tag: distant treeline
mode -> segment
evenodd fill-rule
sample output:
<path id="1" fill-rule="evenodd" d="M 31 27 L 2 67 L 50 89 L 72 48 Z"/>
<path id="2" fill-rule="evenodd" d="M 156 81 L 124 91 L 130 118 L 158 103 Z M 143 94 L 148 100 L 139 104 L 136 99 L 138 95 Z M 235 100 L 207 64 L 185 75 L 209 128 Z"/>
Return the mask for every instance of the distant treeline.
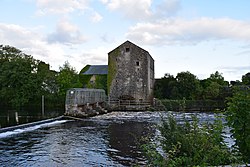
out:
<path id="1" fill-rule="evenodd" d="M 155 83 L 155 87 L 154 94 L 155 92 L 155 97 L 161 99 L 167 110 L 182 111 L 213 111 L 217 109 L 221 110 L 225 109 L 228 97 L 232 97 L 232 87 L 239 86 L 250 85 L 250 72 L 242 76 L 242 81 L 233 81 L 229 82 L 224 80 L 222 74 L 217 71 L 213 74 L 211 74 L 209 78 L 200 80 L 193 74 L 187 71 L 187 72 L 179 72 L 175 78 L 173 75 L 167 74 L 161 79 L 156 79 Z"/>

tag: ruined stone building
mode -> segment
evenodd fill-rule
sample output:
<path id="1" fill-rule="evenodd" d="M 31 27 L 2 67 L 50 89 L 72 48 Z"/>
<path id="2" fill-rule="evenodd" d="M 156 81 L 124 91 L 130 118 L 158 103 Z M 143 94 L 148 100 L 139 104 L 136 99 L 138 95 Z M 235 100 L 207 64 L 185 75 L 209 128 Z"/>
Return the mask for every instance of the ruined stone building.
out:
<path id="1" fill-rule="evenodd" d="M 152 102 L 153 97 L 154 79 L 154 61 L 149 52 L 130 42 L 131 41 L 127 41 L 108 53 L 108 81 L 107 79 L 108 94 L 109 98 L 113 100 L 120 99 L 127 99 L 136 101 L 141 102 L 139 101 L 146 102 Z"/>
<path id="2" fill-rule="evenodd" d="M 130 42 L 131 41 L 127 41 L 122 44 L 113 50 L 108 53 L 108 65 L 88 65 L 84 67 L 80 74 L 84 81 L 85 82 L 84 87 L 89 88 L 106 89 L 109 99 L 110 100 L 131 100 L 137 102 L 152 102 L 153 97 L 154 79 L 154 61 L 149 52 Z M 104 80 L 99 77 L 106 77 L 107 87 L 103 88 L 103 83 L 96 83 L 101 80 Z"/>
<path id="3" fill-rule="evenodd" d="M 65 107 L 66 110 L 65 115 L 77 117 L 83 117 L 90 116 L 101 113 L 106 113 L 107 110 L 112 111 L 147 111 L 153 104 L 154 74 L 154 61 L 149 52 L 130 42 L 131 41 L 127 41 L 108 53 L 108 65 L 86 65 L 81 71 L 79 75 L 79 80 L 83 83 L 83 88 L 73 88 L 67 91 Z M 108 100 L 106 97 L 107 92 Z"/>

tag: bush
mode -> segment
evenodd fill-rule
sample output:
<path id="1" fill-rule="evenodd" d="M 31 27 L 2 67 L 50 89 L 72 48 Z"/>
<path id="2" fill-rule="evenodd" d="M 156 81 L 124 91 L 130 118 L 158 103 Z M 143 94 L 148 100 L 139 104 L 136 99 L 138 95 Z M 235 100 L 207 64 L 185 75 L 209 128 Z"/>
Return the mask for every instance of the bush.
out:
<path id="1" fill-rule="evenodd" d="M 227 115 L 228 125 L 232 127 L 231 133 L 232 131 L 233 136 L 236 140 L 235 145 L 243 155 L 244 162 L 250 163 L 250 88 L 246 86 L 244 87 L 235 87 L 233 96 L 228 104 Z"/>
<path id="2" fill-rule="evenodd" d="M 185 98 L 182 100 L 175 100 L 165 99 L 161 100 L 163 105 L 164 105 L 168 112 L 169 111 L 186 111 L 190 112 L 195 111 L 208 112 L 212 112 L 216 110 L 224 110 L 225 108 L 225 106 L 224 101 L 216 100 L 186 100 Z"/>
<path id="3" fill-rule="evenodd" d="M 199 125 L 197 117 L 193 117 L 191 122 L 190 122 L 184 118 L 185 122 L 183 125 L 178 124 L 173 116 L 174 115 L 169 114 L 168 119 L 163 121 L 162 125 L 159 127 L 160 133 L 161 131 L 160 144 L 150 144 L 149 139 L 147 144 L 143 145 L 146 155 L 150 164 L 154 166 L 169 166 L 173 167 L 178 166 L 205 166 L 226 165 L 238 162 L 238 159 L 236 155 L 230 151 L 230 148 L 228 148 L 223 140 L 222 129 L 223 131 L 223 125 L 221 119 L 215 120 L 214 124 L 210 124 L 206 123 L 201 126 Z M 162 148 L 162 153 L 161 155 L 157 149 Z"/>

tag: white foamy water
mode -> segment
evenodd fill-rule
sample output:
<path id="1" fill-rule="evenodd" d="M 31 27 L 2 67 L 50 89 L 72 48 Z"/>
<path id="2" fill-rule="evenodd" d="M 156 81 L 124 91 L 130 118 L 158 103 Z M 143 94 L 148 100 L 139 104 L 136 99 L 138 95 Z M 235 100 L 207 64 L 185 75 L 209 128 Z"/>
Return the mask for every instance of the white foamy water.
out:
<path id="1" fill-rule="evenodd" d="M 43 123 L 43 124 L 36 125 L 24 128 L 20 128 L 13 130 L 8 131 L 6 132 L 0 133 L 0 138 L 3 138 L 18 134 L 31 131 L 41 128 L 53 126 L 55 125 L 64 123 L 68 121 L 69 120 L 58 120 L 51 122 L 47 123 Z"/>

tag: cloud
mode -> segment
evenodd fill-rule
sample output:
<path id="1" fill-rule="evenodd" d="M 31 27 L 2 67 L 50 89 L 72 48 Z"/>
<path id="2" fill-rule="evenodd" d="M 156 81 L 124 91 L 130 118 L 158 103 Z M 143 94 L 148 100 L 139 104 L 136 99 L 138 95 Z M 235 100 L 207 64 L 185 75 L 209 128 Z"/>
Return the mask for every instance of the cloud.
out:
<path id="1" fill-rule="evenodd" d="M 187 20 L 178 18 L 172 19 L 167 19 L 160 21 L 150 22 L 138 23 L 134 26 L 131 27 L 126 35 L 128 38 L 138 42 L 138 43 L 142 43 L 152 45 L 164 45 L 187 44 L 196 44 L 200 42 L 211 40 L 234 40 L 246 42 L 250 42 L 250 22 L 237 20 L 226 18 L 220 18 L 216 19 L 212 18 L 207 18 L 203 17 L 205 18 L 200 18 L 192 20 Z"/>
<path id="2" fill-rule="evenodd" d="M 25 37 L 29 37 L 33 36 L 36 37 L 40 36 L 39 34 L 31 31 L 32 30 L 26 29 L 18 25 L 12 24 L 8 24 L 0 23 L 0 34 L 1 42 L 4 44 L 10 45 L 11 44 L 17 45 L 22 47 L 22 48 L 30 44 L 32 44 L 33 43 L 29 40 L 22 41 Z M 14 39 L 16 40 L 13 40 Z"/>
<path id="3" fill-rule="evenodd" d="M 175 14 L 179 9 L 180 5 L 179 0 L 160 0 L 158 4 L 154 4 L 153 2 L 155 1 L 151 0 L 104 0 L 100 0 L 102 3 L 106 5 L 109 10 L 113 11 L 117 11 L 127 18 L 135 20 L 150 20 L 161 19 L 161 17 L 169 16 Z"/>
<path id="4" fill-rule="evenodd" d="M 250 50 L 248 49 L 246 50 L 244 50 L 236 54 L 236 56 L 241 56 L 242 55 L 249 56 L 250 54 Z"/>
<path id="5" fill-rule="evenodd" d="M 76 44 L 80 44 L 86 41 L 86 37 L 82 35 L 82 34 L 78 27 L 77 26 L 72 24 L 66 20 L 60 20 L 57 24 L 57 26 L 56 31 L 48 35 L 47 39 L 49 43 L 59 43 L 69 45 Z"/>
<path id="6" fill-rule="evenodd" d="M 43 61 L 50 64 L 53 70 L 59 70 L 59 66 L 63 65 L 65 61 L 69 61 L 72 66 L 75 67 L 78 72 L 87 64 L 107 64 L 108 55 L 107 54 L 109 50 L 107 47 L 96 47 L 92 49 L 88 49 L 88 51 L 82 52 L 82 46 L 74 46 L 73 50 L 70 46 L 65 46 L 64 44 L 56 43 L 48 43 L 46 37 L 40 33 L 42 27 L 26 28 L 19 25 L 11 24 L 0 23 L 0 34 L 1 44 L 5 45 L 9 45 L 17 48 L 21 50 L 25 53 L 31 55 L 36 59 Z M 65 31 L 77 31 L 77 27 L 65 23 L 64 27 Z"/>
<path id="7" fill-rule="evenodd" d="M 107 64 L 108 60 L 108 53 L 107 55 L 108 51 L 107 48 L 103 47 L 98 47 L 94 49 L 90 49 L 88 52 L 84 52 L 81 54 L 81 58 L 80 60 L 81 64 L 92 64 L 94 65 Z"/>
<path id="8" fill-rule="evenodd" d="M 1 44 L 5 45 L 9 45 L 17 48 L 21 50 L 25 53 L 31 55 L 36 59 L 44 61 L 53 65 L 53 69 L 57 70 L 60 64 L 61 65 L 62 65 L 65 59 L 64 58 L 65 51 L 63 49 L 62 45 L 56 44 L 48 44 L 45 37 L 40 33 L 41 29 L 41 27 L 30 28 L 26 28 L 19 25 L 12 24 L 8 24 L 0 23 L 0 32 Z"/>
<path id="9" fill-rule="evenodd" d="M 115 37 L 111 35 L 112 34 L 105 32 L 107 33 L 102 33 L 104 34 L 100 35 L 100 40 L 105 43 L 114 43 L 115 41 Z"/>
<path id="10" fill-rule="evenodd" d="M 36 2 L 38 9 L 37 14 L 39 15 L 54 14 L 64 14 L 73 12 L 77 10 L 83 10 L 87 8 L 89 4 L 89 0 L 53 0 L 37 0 Z"/>
<path id="11" fill-rule="evenodd" d="M 155 18 L 159 18 L 168 17 L 173 15 L 179 11 L 181 7 L 180 2 L 179 0 L 165 0 L 163 1 L 156 6 Z"/>
<path id="12" fill-rule="evenodd" d="M 36 0 L 37 9 L 36 14 L 38 16 L 50 16 L 51 14 L 58 15 L 62 18 L 68 17 L 69 16 L 73 13 L 75 12 L 77 15 L 73 16 L 75 17 L 78 16 L 87 15 L 92 22 L 95 23 L 96 23 L 102 20 L 103 17 L 93 8 L 90 7 L 90 0 L 63 0 L 63 3 L 62 0 Z"/>
<path id="13" fill-rule="evenodd" d="M 91 21 L 95 23 L 99 22 L 104 18 L 98 13 L 99 12 L 93 11 L 90 18 L 91 18 Z"/>
<path id="14" fill-rule="evenodd" d="M 237 80 L 242 78 L 243 75 L 247 74 L 250 70 L 250 66 L 229 66 L 225 67 L 220 67 L 220 70 L 224 71 L 225 75 L 225 79 L 226 77 L 230 78 L 233 78 L 233 80 Z"/>

